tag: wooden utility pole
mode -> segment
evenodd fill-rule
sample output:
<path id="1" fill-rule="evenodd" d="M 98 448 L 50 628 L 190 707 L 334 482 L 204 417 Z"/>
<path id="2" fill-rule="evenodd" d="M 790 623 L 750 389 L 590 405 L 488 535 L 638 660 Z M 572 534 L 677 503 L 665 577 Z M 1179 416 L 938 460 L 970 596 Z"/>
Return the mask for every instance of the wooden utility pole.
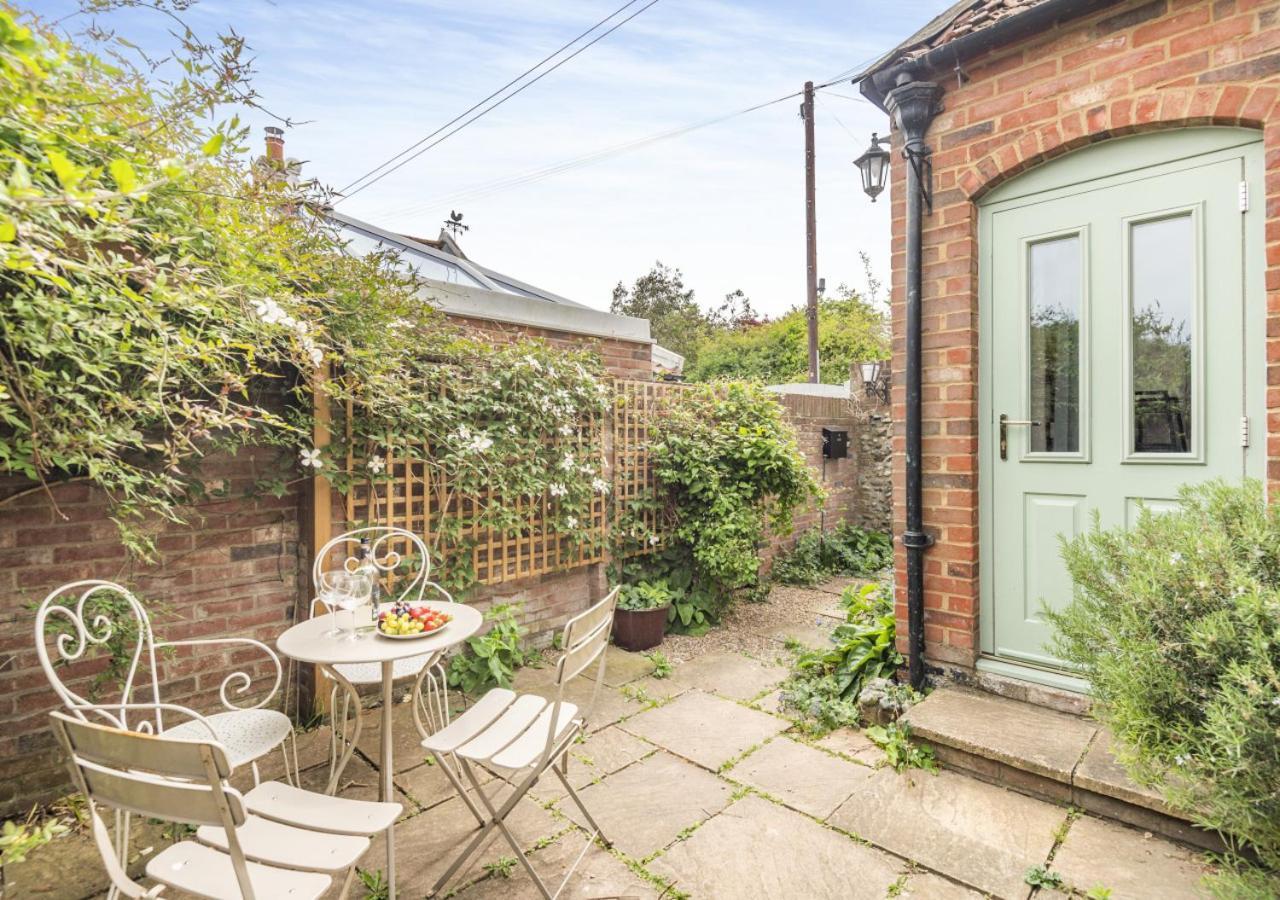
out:
<path id="1" fill-rule="evenodd" d="M 805 82 L 801 114 L 804 121 L 805 146 L 806 232 L 807 286 L 806 302 L 808 342 L 808 382 L 819 383 L 817 279 L 816 204 L 814 114 L 814 90 L 812 81 Z"/>

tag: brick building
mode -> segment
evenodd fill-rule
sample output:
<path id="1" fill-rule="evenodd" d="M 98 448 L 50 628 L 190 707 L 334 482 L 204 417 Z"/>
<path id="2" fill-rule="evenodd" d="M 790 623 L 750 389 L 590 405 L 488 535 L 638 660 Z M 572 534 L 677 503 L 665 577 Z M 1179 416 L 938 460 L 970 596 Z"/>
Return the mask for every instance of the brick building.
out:
<path id="1" fill-rule="evenodd" d="M 1094 509 L 1105 525 L 1123 525 L 1140 507 L 1171 505 L 1180 484 L 1211 478 L 1263 477 L 1273 491 L 1280 480 L 1280 40 L 1280 3 L 1252 0 L 964 0 L 855 77 L 863 94 L 892 115 L 893 316 L 895 533 L 905 529 L 909 262 L 907 104 L 927 95 L 933 104 L 915 121 L 933 167 L 920 176 L 932 189 L 932 210 L 923 215 L 919 289 L 922 503 L 924 531 L 934 543 L 923 551 L 924 656 L 930 666 L 996 684 L 1083 688 L 1054 662 L 1038 604 L 1066 602 L 1071 586 L 1057 552 L 1057 539 L 1088 529 Z M 898 546 L 900 635 L 907 634 L 905 548 Z"/>

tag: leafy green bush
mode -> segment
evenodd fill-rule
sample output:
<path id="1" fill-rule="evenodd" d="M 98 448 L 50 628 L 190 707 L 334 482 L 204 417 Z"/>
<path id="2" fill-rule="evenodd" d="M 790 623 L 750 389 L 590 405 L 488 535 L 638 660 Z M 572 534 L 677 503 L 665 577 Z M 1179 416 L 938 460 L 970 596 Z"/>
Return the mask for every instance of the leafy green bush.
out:
<path id="1" fill-rule="evenodd" d="M 1105 531 L 1098 527 L 1064 546 L 1064 558 L 1076 585 L 1075 600 L 1060 612 L 1046 612 L 1057 631 L 1053 649 L 1090 681 L 1097 714 L 1118 738 L 1117 753 L 1138 782 L 1160 788 L 1169 803 L 1253 854 L 1267 869 L 1280 870 L 1280 619 L 1280 508 L 1266 505 L 1259 482 L 1231 485 L 1218 481 L 1182 490 L 1180 510 L 1160 515 L 1145 509 L 1130 529 Z"/>
<path id="2" fill-rule="evenodd" d="M 891 677 L 903 660 L 895 646 L 895 622 L 891 589 L 877 585 L 847 588 L 841 598 L 846 611 L 846 621 L 833 630 L 830 649 L 802 651 L 797 657 L 790 676 L 782 687 L 782 704 L 800 714 L 810 732 L 824 732 L 843 725 L 854 725 L 858 719 L 857 697 L 864 683 L 872 679 Z"/>
<path id="3" fill-rule="evenodd" d="M 662 608 L 671 603 L 675 595 L 665 580 L 644 581 L 629 585 L 624 585 L 620 588 L 617 603 L 617 610 L 642 611 Z"/>
<path id="4" fill-rule="evenodd" d="M 884 533 L 868 531 L 844 520 L 834 529 L 828 532 L 812 529 L 801 534 L 792 549 L 775 559 L 771 574 L 775 581 L 794 585 L 812 585 L 832 576 L 872 574 L 891 564 L 893 551 L 891 538 Z"/>
<path id="5" fill-rule="evenodd" d="M 447 670 L 448 684 L 472 695 L 493 686 L 509 688 L 516 670 L 525 664 L 528 659 L 521 643 L 526 631 L 518 622 L 519 605 L 502 604 L 489 608 L 484 617 L 492 623 L 489 629 L 468 639 L 466 650 L 451 657 Z"/>

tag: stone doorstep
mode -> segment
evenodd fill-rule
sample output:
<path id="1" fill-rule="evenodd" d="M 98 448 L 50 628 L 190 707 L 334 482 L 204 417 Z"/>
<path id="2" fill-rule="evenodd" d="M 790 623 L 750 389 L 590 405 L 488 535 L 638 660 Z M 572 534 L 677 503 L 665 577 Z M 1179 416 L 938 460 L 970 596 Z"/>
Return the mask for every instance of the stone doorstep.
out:
<path id="1" fill-rule="evenodd" d="M 1110 752 L 1110 735 L 1094 722 L 1045 707 L 954 686 L 940 687 L 904 715 L 914 737 L 934 746 L 936 757 L 944 766 L 1027 795 L 1058 803 L 1069 803 L 1100 816 L 1205 849 L 1219 851 L 1225 849 L 1216 835 L 1192 827 L 1187 819 L 1167 808 L 1156 793 L 1131 781 Z"/>

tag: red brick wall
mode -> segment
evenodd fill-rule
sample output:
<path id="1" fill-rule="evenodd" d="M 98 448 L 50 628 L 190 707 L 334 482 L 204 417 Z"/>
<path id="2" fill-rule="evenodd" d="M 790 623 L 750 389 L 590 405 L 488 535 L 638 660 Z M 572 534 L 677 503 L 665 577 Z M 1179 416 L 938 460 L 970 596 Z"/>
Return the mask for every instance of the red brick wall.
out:
<path id="1" fill-rule="evenodd" d="M 60 705 L 39 666 L 34 647 L 33 608 L 54 587 L 73 580 L 96 578 L 118 581 L 133 589 L 145 606 L 169 608 L 153 622 L 157 640 L 231 636 L 252 637 L 270 643 L 292 621 L 299 571 L 297 495 L 243 497 L 258 478 L 266 474 L 276 450 L 245 450 L 233 458 L 210 458 L 202 468 L 206 482 L 220 482 L 230 499 L 204 503 L 186 513 L 188 524 L 165 523 L 157 531 L 158 562 L 148 566 L 126 558 L 103 493 L 82 482 L 51 487 L 52 500 L 41 490 L 29 491 L 0 506 L 0 715 L 0 817 L 66 792 L 67 775 L 54 753 L 46 713 Z M 237 669 L 253 674 L 255 687 L 270 688 L 275 670 L 261 657 L 238 649 L 198 648 L 161 661 L 163 700 L 209 710 L 216 705 L 220 680 Z M 76 667 L 73 688 L 84 695 L 101 664 Z M 0 478 L 0 498 L 30 489 L 30 482 Z"/>
<path id="2" fill-rule="evenodd" d="M 611 338 L 596 338 L 559 331 L 450 315 L 451 320 L 490 336 L 513 340 L 528 337 L 540 339 L 551 346 L 563 349 L 588 350 L 598 354 L 608 372 L 616 377 L 640 380 L 652 380 L 652 344 Z"/>
<path id="3" fill-rule="evenodd" d="M 779 551 L 790 548 L 801 533 L 812 528 L 825 527 L 828 531 L 844 520 L 850 520 L 868 529 L 889 531 L 889 510 L 877 501 L 882 490 L 875 482 L 886 480 L 881 464 L 882 450 L 878 445 L 887 442 L 886 430 L 872 418 L 883 406 L 857 405 L 848 399 L 783 394 L 779 399 L 785 408 L 787 419 L 795 429 L 800 449 L 808 466 L 827 491 L 826 501 L 822 505 L 814 504 L 794 515 L 794 530 L 789 535 L 770 535 L 761 554 L 767 565 Z M 825 460 L 822 455 L 822 428 L 844 429 L 849 433 L 849 454 L 845 459 Z"/>
<path id="4" fill-rule="evenodd" d="M 977 198 L 1012 176 L 1089 143 L 1139 131 L 1186 126 L 1223 125 L 1257 128 L 1264 134 L 1266 159 L 1268 341 L 1268 483 L 1273 492 L 1280 483 L 1280 113 L 1280 4 L 1272 0 L 1133 0 L 1063 24 L 963 63 L 970 80 L 958 87 L 952 70 L 932 74 L 943 90 L 942 109 L 926 139 L 934 151 L 934 213 L 925 219 L 923 281 L 923 458 L 925 526 L 938 542 L 925 555 L 926 656 L 932 660 L 972 666 L 979 642 L 977 431 L 978 399 Z M 905 250 L 905 166 L 895 163 L 892 174 L 894 383 L 903 385 Z M 902 528 L 904 479 L 903 438 L 900 428 L 895 437 L 895 524 Z M 905 558 L 899 547 L 899 635 L 905 650 Z M 904 392 L 894 388 L 895 421 L 902 423 Z M 895 161 L 901 137 L 895 134 Z"/>

